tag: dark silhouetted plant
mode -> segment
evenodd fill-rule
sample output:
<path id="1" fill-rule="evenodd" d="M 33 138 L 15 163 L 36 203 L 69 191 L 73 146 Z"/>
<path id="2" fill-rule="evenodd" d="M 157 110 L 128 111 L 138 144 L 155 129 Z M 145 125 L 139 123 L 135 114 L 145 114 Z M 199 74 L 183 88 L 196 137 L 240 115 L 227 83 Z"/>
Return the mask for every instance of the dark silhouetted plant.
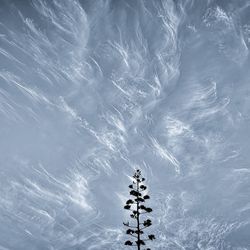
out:
<path id="1" fill-rule="evenodd" d="M 127 227 L 126 234 L 134 238 L 134 240 L 127 240 L 124 245 L 131 246 L 137 246 L 137 249 L 140 250 L 141 246 L 145 246 L 147 241 L 151 241 L 155 239 L 155 236 L 152 234 L 147 235 L 147 237 L 143 237 L 144 233 L 143 230 L 147 228 L 152 225 L 151 219 L 142 219 L 141 215 L 142 216 L 148 213 L 152 212 L 152 208 L 144 206 L 146 200 L 150 199 L 150 196 L 142 193 L 148 188 L 142 183 L 146 180 L 142 176 L 140 170 L 136 170 L 135 174 L 133 176 L 133 183 L 127 187 L 131 188 L 130 195 L 132 196 L 131 199 L 128 199 L 124 208 L 125 209 L 131 211 L 130 217 L 136 222 L 132 224 L 128 222 L 122 224 Z M 150 248 L 145 248 L 145 250 L 150 250 Z"/>

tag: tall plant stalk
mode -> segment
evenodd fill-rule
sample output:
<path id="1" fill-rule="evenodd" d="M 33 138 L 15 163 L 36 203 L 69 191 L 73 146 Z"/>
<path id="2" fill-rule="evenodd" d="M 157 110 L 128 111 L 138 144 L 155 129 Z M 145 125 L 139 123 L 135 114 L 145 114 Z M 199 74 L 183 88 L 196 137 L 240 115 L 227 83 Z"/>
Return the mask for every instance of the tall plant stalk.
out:
<path id="1" fill-rule="evenodd" d="M 141 246 L 145 246 L 147 241 L 151 241 L 155 239 L 155 236 L 152 234 L 147 235 L 147 238 L 141 238 L 145 231 L 142 231 L 152 225 L 151 219 L 148 219 L 141 221 L 141 216 L 148 213 L 152 213 L 152 208 L 144 206 L 144 203 L 151 197 L 145 193 L 147 188 L 143 183 L 145 179 L 141 174 L 141 170 L 137 170 L 133 176 L 133 181 L 129 188 L 131 189 L 130 194 L 133 197 L 127 201 L 124 209 L 131 211 L 130 217 L 136 221 L 135 225 L 128 222 L 123 224 L 127 227 L 126 234 L 136 239 L 134 241 L 128 240 L 125 243 L 125 245 L 130 246 L 136 246 L 138 250 L 141 250 Z M 146 248 L 146 250 L 150 250 L 150 248 Z"/>

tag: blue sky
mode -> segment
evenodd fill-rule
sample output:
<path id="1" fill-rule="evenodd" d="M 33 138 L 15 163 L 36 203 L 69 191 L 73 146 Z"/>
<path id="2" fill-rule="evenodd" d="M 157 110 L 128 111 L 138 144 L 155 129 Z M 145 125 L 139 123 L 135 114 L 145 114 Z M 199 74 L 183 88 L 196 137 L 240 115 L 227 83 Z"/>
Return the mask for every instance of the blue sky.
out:
<path id="1" fill-rule="evenodd" d="M 57 0 L 11 1 L 0 2 L 0 199 L 0 250 L 43 250 L 112 249 L 123 248 L 124 230 L 122 222 L 128 218 L 122 204 L 128 197 L 129 178 L 136 168 L 140 168 L 147 181 L 151 197 L 152 217 L 153 225 L 151 230 L 157 237 L 153 249 L 250 250 L 249 234 L 250 230 L 250 169 L 249 165 L 250 77 L 249 67 L 250 25 L 248 1 L 214 1 L 210 0 L 150 1 L 61 1 Z"/>

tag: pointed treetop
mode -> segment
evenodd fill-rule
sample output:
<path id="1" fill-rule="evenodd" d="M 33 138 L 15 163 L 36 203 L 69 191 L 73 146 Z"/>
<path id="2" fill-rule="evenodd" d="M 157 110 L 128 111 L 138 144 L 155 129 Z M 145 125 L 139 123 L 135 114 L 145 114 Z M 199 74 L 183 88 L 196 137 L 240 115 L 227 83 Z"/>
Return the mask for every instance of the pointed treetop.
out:
<path id="1" fill-rule="evenodd" d="M 133 175 L 134 181 L 128 187 L 130 188 L 130 192 L 129 192 L 132 197 L 126 201 L 124 208 L 130 211 L 130 217 L 135 221 L 129 225 L 129 222 L 123 224 L 128 228 L 126 234 L 130 236 L 134 237 L 138 240 L 132 241 L 129 240 L 125 242 L 125 245 L 132 246 L 136 246 L 138 250 L 140 250 L 142 245 L 145 245 L 147 241 L 155 240 L 155 236 L 153 234 L 145 235 L 143 230 L 151 226 L 152 224 L 151 220 L 149 219 L 141 221 L 141 217 L 145 216 L 145 214 L 152 212 L 152 208 L 142 205 L 151 197 L 145 193 L 145 189 L 146 191 L 147 187 L 141 183 L 146 180 L 141 174 L 141 172 L 138 168 Z M 150 250 L 150 248 L 146 248 L 143 250 Z"/>

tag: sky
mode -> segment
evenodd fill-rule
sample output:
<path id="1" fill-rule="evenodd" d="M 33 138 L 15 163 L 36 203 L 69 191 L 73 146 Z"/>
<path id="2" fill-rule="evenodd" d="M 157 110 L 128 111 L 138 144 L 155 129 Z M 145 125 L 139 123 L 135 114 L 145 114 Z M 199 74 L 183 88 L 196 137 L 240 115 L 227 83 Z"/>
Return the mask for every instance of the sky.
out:
<path id="1" fill-rule="evenodd" d="M 249 58 L 250 36 L 250 4 L 248 0 L 134 0 L 96 0 L 0 0 L 0 250 L 106 250 L 125 249 L 124 242 L 127 238 L 122 222 L 128 220 L 128 213 L 122 208 L 129 197 L 129 185 L 135 169 L 141 169 L 151 198 L 149 204 L 153 211 L 149 217 L 154 224 L 147 231 L 155 234 L 156 239 L 151 245 L 151 249 L 192 250 L 250 250 L 250 62 Z"/>

